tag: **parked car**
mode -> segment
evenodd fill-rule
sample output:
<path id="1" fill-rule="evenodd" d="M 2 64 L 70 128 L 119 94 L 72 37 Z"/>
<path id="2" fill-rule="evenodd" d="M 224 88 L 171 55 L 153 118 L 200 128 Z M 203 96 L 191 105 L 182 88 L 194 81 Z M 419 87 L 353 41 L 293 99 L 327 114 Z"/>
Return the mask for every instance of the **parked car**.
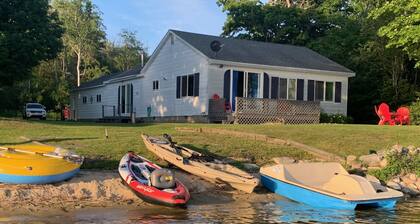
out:
<path id="1" fill-rule="evenodd" d="M 24 107 L 23 114 L 23 118 L 25 119 L 34 118 L 38 118 L 42 120 L 46 120 L 47 113 L 46 112 L 46 107 L 41 104 L 37 103 L 26 103 Z"/>

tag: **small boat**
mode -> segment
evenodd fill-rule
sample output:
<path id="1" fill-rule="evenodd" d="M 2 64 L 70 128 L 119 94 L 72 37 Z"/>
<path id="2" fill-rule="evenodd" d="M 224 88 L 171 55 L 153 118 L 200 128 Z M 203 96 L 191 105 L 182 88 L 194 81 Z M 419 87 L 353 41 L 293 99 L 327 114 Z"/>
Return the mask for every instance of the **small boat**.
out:
<path id="1" fill-rule="evenodd" d="M 355 175 L 351 175 L 338 163 L 329 162 L 327 163 L 318 162 L 316 163 L 304 163 L 284 164 L 262 167 L 260 171 L 262 184 L 270 190 L 289 199 L 315 207 L 352 210 L 358 207 L 377 207 L 390 208 L 394 207 L 398 199 L 404 195 L 401 192 L 385 187 L 377 183 L 373 183 L 362 177 Z"/>
<path id="2" fill-rule="evenodd" d="M 189 190 L 179 181 L 175 178 L 173 172 L 168 169 L 164 169 L 153 163 L 145 158 L 135 154 L 136 153 L 129 151 L 121 160 L 119 166 L 119 174 L 125 184 L 139 197 L 143 200 L 150 203 L 169 206 L 178 206 L 182 207 L 186 205 L 190 198 Z"/>
<path id="3" fill-rule="evenodd" d="M 162 159 L 174 165 L 187 172 L 207 180 L 211 182 L 227 184 L 234 188 L 248 193 L 252 193 L 254 189 L 259 183 L 259 179 L 235 167 L 214 158 L 202 154 L 193 150 L 175 144 L 169 135 L 164 135 L 165 139 L 160 139 L 142 134 L 142 138 L 148 150 L 152 152 Z"/>
<path id="4" fill-rule="evenodd" d="M 0 183 L 17 184 L 44 184 L 60 182 L 71 178 L 78 173 L 83 162 L 84 158 L 75 154 L 72 152 L 55 146 L 43 145 L 28 144 L 26 145 L 17 145 L 0 147 Z"/>

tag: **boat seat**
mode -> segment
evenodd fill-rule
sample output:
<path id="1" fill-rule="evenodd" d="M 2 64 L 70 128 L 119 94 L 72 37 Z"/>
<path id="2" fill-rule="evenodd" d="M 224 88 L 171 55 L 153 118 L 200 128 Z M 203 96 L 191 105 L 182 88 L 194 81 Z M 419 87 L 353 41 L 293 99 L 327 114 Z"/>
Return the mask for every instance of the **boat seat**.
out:
<path id="1" fill-rule="evenodd" d="M 331 179 L 320 187 L 323 190 L 337 194 L 342 195 L 358 195 L 375 194 L 376 190 L 374 188 L 367 179 L 356 175 L 351 175 L 337 174 L 331 178 Z"/>
<path id="2" fill-rule="evenodd" d="M 298 183 L 313 187 L 321 187 L 337 174 L 349 175 L 348 173 L 339 163 L 335 163 L 329 162 L 331 163 L 309 163 L 287 164 L 283 165 L 284 169 L 284 176 L 287 180 Z"/>

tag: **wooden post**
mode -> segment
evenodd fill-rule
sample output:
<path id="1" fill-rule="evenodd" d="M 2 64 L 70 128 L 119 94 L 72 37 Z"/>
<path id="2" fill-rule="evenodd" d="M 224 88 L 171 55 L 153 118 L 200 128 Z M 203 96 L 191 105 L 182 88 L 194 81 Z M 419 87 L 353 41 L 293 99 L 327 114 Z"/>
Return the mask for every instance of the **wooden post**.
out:
<path id="1" fill-rule="evenodd" d="M 110 138 L 108 136 L 108 132 L 106 127 L 105 130 L 105 135 L 106 139 Z"/>

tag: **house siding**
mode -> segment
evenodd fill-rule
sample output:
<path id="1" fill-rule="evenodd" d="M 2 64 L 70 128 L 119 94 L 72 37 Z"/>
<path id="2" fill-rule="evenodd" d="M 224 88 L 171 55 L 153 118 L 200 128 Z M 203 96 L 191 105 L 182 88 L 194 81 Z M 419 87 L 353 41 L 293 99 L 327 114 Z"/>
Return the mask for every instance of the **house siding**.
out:
<path id="1" fill-rule="evenodd" d="M 324 81 L 333 82 L 342 82 L 341 103 L 322 101 L 321 100 L 320 104 L 322 112 L 332 114 L 347 114 L 348 90 L 348 78 L 341 75 L 328 74 L 328 75 L 320 73 L 303 71 L 301 72 L 293 72 L 281 70 L 265 69 L 257 69 L 250 67 L 243 67 L 223 65 L 210 65 L 208 70 L 209 78 L 208 88 L 210 97 L 216 94 L 223 98 L 223 80 L 224 73 L 228 70 L 236 70 L 240 71 L 253 72 L 261 74 L 260 83 L 260 88 L 262 91 L 263 83 L 262 75 L 266 73 L 270 76 L 269 80 L 271 81 L 271 77 L 289 78 L 298 79 L 304 79 L 304 91 L 303 100 L 307 101 L 308 85 L 308 80 Z M 260 96 L 262 99 L 262 92 L 260 90 Z M 270 89 L 271 87 L 271 82 L 270 84 Z"/>
<path id="2" fill-rule="evenodd" d="M 118 114 L 118 88 L 120 85 L 133 84 L 133 111 L 136 112 L 140 106 L 141 98 L 141 79 L 138 78 L 130 80 L 109 83 L 106 85 L 84 90 L 80 90 L 72 93 L 71 100 L 72 98 L 71 109 L 72 111 L 77 110 L 75 114 L 77 120 L 94 120 L 102 118 L 102 105 L 110 106 L 111 107 L 107 107 L 105 116 L 110 116 L 112 112 L 111 106 L 116 106 L 115 107 L 115 113 Z M 101 93 L 101 102 L 96 102 L 96 95 Z M 84 105 L 83 100 L 84 95 L 87 97 L 87 101 Z M 90 102 L 90 97 L 93 97 L 93 103 Z"/>
<path id="3" fill-rule="evenodd" d="M 207 115 L 208 98 L 207 89 L 208 83 L 207 68 L 208 64 L 206 58 L 189 46 L 183 41 L 175 36 L 172 43 L 170 35 L 164 41 L 162 46 L 153 61 L 144 73 L 144 78 L 142 84 L 142 103 L 137 115 L 140 117 L 147 117 L 147 107 L 151 106 L 151 117 L 157 117 L 180 116 Z M 176 82 L 177 76 L 189 75 L 190 74 L 199 73 L 199 97 L 183 97 L 179 99 L 176 98 Z M 153 80 L 159 80 L 159 90 L 153 90 Z"/>

